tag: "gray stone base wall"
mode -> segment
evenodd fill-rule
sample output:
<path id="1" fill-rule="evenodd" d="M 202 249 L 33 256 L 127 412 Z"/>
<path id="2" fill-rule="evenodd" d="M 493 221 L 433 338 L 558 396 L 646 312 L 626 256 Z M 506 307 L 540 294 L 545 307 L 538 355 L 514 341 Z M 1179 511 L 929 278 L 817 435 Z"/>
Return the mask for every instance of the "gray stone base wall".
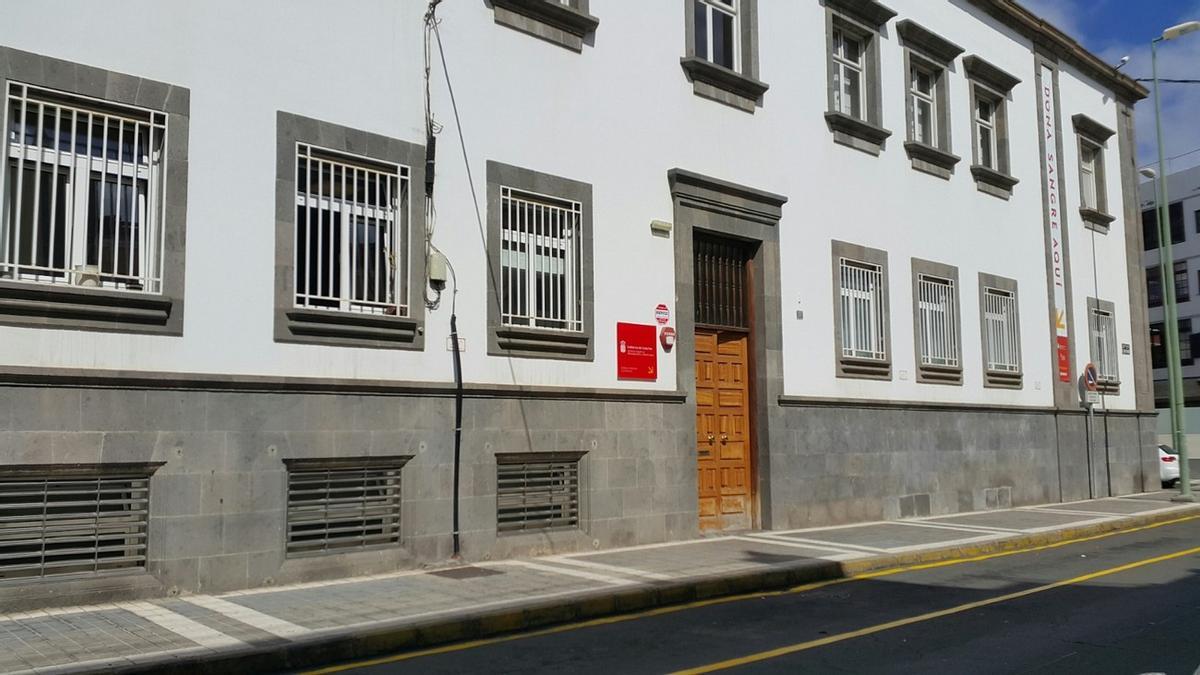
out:
<path id="1" fill-rule="evenodd" d="M 31 606 L 111 597 L 218 591 L 400 569 L 446 562 L 451 556 L 454 401 L 449 397 L 14 386 L 0 388 L 0 465 L 164 462 L 151 479 L 147 573 L 92 579 L 0 582 L 0 607 Z M 468 398 L 464 403 L 461 478 L 461 553 L 466 561 L 647 543 L 696 537 L 696 476 L 689 432 L 694 423 L 679 402 Z M 413 455 L 402 471 L 401 544 L 393 549 L 289 559 L 285 558 L 287 481 L 284 459 L 376 456 Z M 495 453 L 581 450 L 582 519 L 579 529 L 497 536 Z"/>
<path id="2" fill-rule="evenodd" d="M 1095 438 L 1092 447 L 1093 492 L 1089 494 L 1087 417 L 1083 414 L 1024 411 L 911 409 L 897 406 L 847 406 L 790 404 L 777 409 L 770 452 L 772 529 L 787 529 L 1040 504 L 1130 493 L 1159 488 L 1153 446 L 1153 417 L 1110 414 L 1106 433 L 1102 415 L 1094 419 Z"/>

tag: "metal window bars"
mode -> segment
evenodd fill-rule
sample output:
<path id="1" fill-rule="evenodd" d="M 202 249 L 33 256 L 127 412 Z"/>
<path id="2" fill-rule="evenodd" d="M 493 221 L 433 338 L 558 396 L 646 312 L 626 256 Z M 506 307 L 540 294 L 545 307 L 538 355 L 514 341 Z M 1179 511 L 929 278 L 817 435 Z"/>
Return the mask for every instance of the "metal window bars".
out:
<path id="1" fill-rule="evenodd" d="M 322 149 L 297 143 L 297 177 L 294 282 L 296 307 L 399 316 L 408 316 L 408 243 L 407 220 L 403 211 L 407 206 L 410 174 L 406 167 Z"/>
<path id="2" fill-rule="evenodd" d="M 35 478 L 0 477 L 0 580 L 26 579 L 65 575 L 92 574 L 145 567 L 149 490 L 149 475 L 105 475 L 101 476 L 51 476 Z"/>
<path id="3" fill-rule="evenodd" d="M 1020 341 L 1015 294 L 1008 291 L 985 287 L 983 295 L 984 329 L 984 345 L 987 370 L 991 371 L 1017 373 L 1021 368 Z"/>
<path id="4" fill-rule="evenodd" d="M 573 527 L 578 526 L 580 517 L 579 457 L 572 455 L 565 457 L 551 453 L 545 456 L 517 459 L 497 459 L 497 529 L 501 532 Z"/>
<path id="5" fill-rule="evenodd" d="M 3 220 L 0 229 L 0 279 L 161 293 L 164 209 L 163 188 L 164 162 L 167 139 L 166 114 L 11 82 L 7 92 Z"/>
<path id="6" fill-rule="evenodd" d="M 401 489 L 401 466 L 393 465 L 288 471 L 287 532 L 287 556 L 294 557 L 384 546 L 398 543 L 400 539 Z"/>
<path id="7" fill-rule="evenodd" d="M 917 285 L 918 326 L 920 341 L 921 365 L 955 367 L 959 365 L 958 335 L 957 322 L 955 314 L 955 288 L 952 280 L 927 275 L 919 273 Z"/>
<path id="8" fill-rule="evenodd" d="M 1093 343 L 1093 353 L 1092 357 L 1096 366 L 1100 380 L 1111 382 L 1119 381 L 1119 373 L 1117 359 L 1117 344 L 1116 323 L 1114 315 L 1109 311 L 1092 308 L 1091 313 L 1091 328 Z"/>
<path id="9" fill-rule="evenodd" d="M 502 186 L 501 191 L 501 324 L 575 332 L 583 331 L 582 292 L 582 204 Z"/>
<path id="10" fill-rule="evenodd" d="M 885 313 L 884 290 L 882 269 L 878 266 L 842 258 L 839 262 L 840 284 L 842 352 L 843 357 L 882 360 L 887 360 L 886 345 L 887 318 Z"/>

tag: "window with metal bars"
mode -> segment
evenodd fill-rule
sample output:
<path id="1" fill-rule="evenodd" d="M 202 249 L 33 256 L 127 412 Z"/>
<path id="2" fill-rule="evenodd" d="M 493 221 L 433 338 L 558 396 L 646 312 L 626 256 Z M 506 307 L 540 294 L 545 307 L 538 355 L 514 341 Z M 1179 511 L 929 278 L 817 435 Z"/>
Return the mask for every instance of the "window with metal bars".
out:
<path id="1" fill-rule="evenodd" d="M 408 168 L 321 149 L 302 143 L 297 145 L 297 175 L 295 253 L 295 301 L 297 307 L 400 316 L 408 316 L 407 295 L 408 274 L 407 227 L 402 208 L 406 204 L 409 181 Z"/>
<path id="2" fill-rule="evenodd" d="M 887 318 L 883 303 L 884 283 L 882 270 L 879 266 L 842 258 L 839 265 L 841 302 L 840 307 L 841 318 L 842 356 L 851 358 L 883 361 L 888 358 L 886 344 Z"/>
<path id="3" fill-rule="evenodd" d="M 918 323 L 921 365 L 955 367 L 959 366 L 958 335 L 956 312 L 955 286 L 953 280 L 923 274 L 919 274 L 917 283 Z"/>
<path id="4" fill-rule="evenodd" d="M 74 467 L 68 472 L 49 466 L 24 466 L 0 473 L 0 580 L 26 580 L 67 575 L 84 575 L 117 572 L 144 567 L 146 561 L 150 475 L 156 467 L 111 465 L 94 469 Z"/>
<path id="5" fill-rule="evenodd" d="M 580 486 L 580 460 L 583 453 L 567 452 L 548 453 L 497 453 L 497 530 L 502 533 L 578 527 L 581 519 Z"/>
<path id="6" fill-rule="evenodd" d="M 529 327 L 575 332 L 583 331 L 582 233 L 581 229 L 582 203 L 507 187 L 501 187 L 501 321 L 503 325 Z"/>
<path id="7" fill-rule="evenodd" d="M 1092 342 L 1092 360 L 1098 371 L 1100 388 L 1107 393 L 1116 393 L 1120 383 L 1118 361 L 1118 341 L 1114 307 L 1112 303 L 1089 298 L 1089 326 Z"/>
<path id="8" fill-rule="evenodd" d="M 693 277 L 695 293 L 695 322 L 699 325 L 747 329 L 750 321 L 747 295 L 746 268 L 750 253 L 744 244 L 726 239 L 697 235 L 693 242 Z"/>
<path id="9" fill-rule="evenodd" d="M 982 291 L 983 335 L 983 346 L 985 362 L 985 380 L 987 384 L 998 386 L 1012 384 L 1019 384 L 1021 369 L 1020 337 L 1017 310 L 1017 300 L 1015 291 L 986 287 Z"/>
<path id="10" fill-rule="evenodd" d="M 167 136 L 167 114 L 67 94 L 11 81 L 7 93 L 7 130 L 5 146 L 5 201 L 0 238 L 0 279 L 162 293 L 162 278 L 164 200 L 162 196 L 163 165 Z"/>
<path id="11" fill-rule="evenodd" d="M 399 543 L 401 523 L 401 470 L 409 456 L 371 458 L 352 458 L 333 460 L 285 460 L 288 470 L 287 521 L 287 556 L 292 557 L 348 552 L 354 550 L 391 546 Z"/>

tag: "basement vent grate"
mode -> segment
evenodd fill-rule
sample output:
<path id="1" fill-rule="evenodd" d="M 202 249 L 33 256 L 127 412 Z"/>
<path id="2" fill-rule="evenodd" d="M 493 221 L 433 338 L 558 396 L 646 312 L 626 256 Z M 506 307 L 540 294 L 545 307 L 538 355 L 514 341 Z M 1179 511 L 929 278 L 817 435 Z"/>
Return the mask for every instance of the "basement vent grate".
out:
<path id="1" fill-rule="evenodd" d="M 363 458 L 358 462 L 352 460 L 288 460 L 287 552 L 288 558 L 381 547 L 399 543 L 401 520 L 401 469 L 409 457 Z"/>
<path id="2" fill-rule="evenodd" d="M 49 471 L 43 476 L 32 475 L 32 467 L 21 467 L 21 475 L 0 475 L 0 580 L 16 580 L 68 575 L 96 574 L 145 567 L 146 557 L 150 469 L 145 472 L 115 473 L 108 469 L 88 474 L 88 470 L 74 467 L 74 476 Z"/>
<path id="3" fill-rule="evenodd" d="M 510 453 L 497 455 L 497 528 L 499 532 L 526 531 L 578 527 L 580 518 L 580 494 L 579 463 L 582 453 Z"/>

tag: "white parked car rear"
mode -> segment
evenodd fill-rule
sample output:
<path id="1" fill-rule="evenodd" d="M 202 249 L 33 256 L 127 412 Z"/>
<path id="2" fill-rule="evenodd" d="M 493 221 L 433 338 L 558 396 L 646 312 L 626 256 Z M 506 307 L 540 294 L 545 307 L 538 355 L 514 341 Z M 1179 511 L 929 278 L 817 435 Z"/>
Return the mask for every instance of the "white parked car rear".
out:
<path id="1" fill-rule="evenodd" d="M 1180 470 L 1178 452 L 1169 446 L 1161 444 L 1158 447 L 1159 456 L 1160 478 L 1163 486 L 1168 487 L 1177 484 L 1180 478 Z"/>

